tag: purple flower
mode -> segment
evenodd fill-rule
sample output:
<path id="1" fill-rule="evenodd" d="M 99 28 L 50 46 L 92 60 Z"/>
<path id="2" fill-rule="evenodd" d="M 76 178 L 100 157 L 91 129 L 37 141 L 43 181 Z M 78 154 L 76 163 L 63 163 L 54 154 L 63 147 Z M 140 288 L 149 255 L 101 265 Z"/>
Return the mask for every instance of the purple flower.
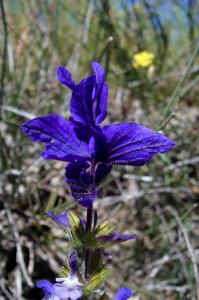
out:
<path id="1" fill-rule="evenodd" d="M 46 212 L 45 215 L 46 215 L 52 219 L 59 227 L 65 230 L 65 229 L 70 228 L 70 223 L 68 219 L 68 216 L 66 212 L 59 215 L 56 215 L 52 212 Z"/>
<path id="2" fill-rule="evenodd" d="M 53 284 L 47 280 L 39 280 L 41 281 L 37 282 L 37 287 L 43 290 L 44 294 L 45 292 L 44 298 L 41 299 L 43 300 L 60 300 L 60 298 L 56 295 L 55 290 L 54 288 L 55 284 Z"/>
<path id="3" fill-rule="evenodd" d="M 135 240 L 137 239 L 137 235 L 135 234 L 132 235 L 128 234 L 122 236 L 118 233 L 117 232 L 113 232 L 110 234 L 106 235 L 102 235 L 97 238 L 100 242 L 105 243 L 117 244 L 118 243 L 124 242 L 131 239 Z"/>
<path id="4" fill-rule="evenodd" d="M 56 278 L 56 283 L 54 288 L 55 290 L 56 296 L 60 298 L 57 298 L 63 300 L 69 299 L 74 300 L 79 299 L 82 295 L 82 291 L 81 286 L 82 288 L 83 284 L 79 282 L 77 277 L 75 275 L 74 277 L 60 278 Z"/>
<path id="5" fill-rule="evenodd" d="M 133 294 L 132 290 L 128 288 L 124 287 L 123 287 L 119 289 L 116 294 L 114 300 L 126 300 L 130 298 Z"/>
<path id="6" fill-rule="evenodd" d="M 87 77 L 77 84 L 75 84 L 68 70 L 62 66 L 57 68 L 57 76 L 60 82 L 72 90 L 72 94 L 70 106 L 71 116 L 68 122 L 60 116 L 53 114 L 36 118 L 23 124 L 22 129 L 29 137 L 32 141 L 45 143 L 46 149 L 42 154 L 43 159 L 53 159 L 65 161 L 69 163 L 66 168 L 66 180 L 70 187 L 72 195 L 76 201 L 80 203 L 83 207 L 91 208 L 97 193 L 96 187 L 100 182 L 110 171 L 114 164 L 124 165 L 141 166 L 149 162 L 155 154 L 166 152 L 175 146 L 174 142 L 167 137 L 159 133 L 155 133 L 150 129 L 142 125 L 131 123 L 125 123 L 109 125 L 103 127 L 100 125 L 106 116 L 106 112 L 108 95 L 108 84 L 104 81 L 105 75 L 104 69 L 96 62 L 92 62 L 94 74 Z"/>
<path id="7" fill-rule="evenodd" d="M 112 232 L 108 231 L 110 233 L 106 234 L 101 234 L 100 231 L 100 226 L 104 223 L 102 222 L 93 232 L 93 237 L 95 240 L 101 242 L 95 245 L 99 247 L 99 248 L 102 247 L 107 246 L 111 244 L 117 244 L 122 243 L 129 240 L 136 240 L 138 235 L 134 234 L 129 234 L 121 235 L 117 232 L 113 231 Z M 51 212 L 44 213 L 53 220 L 58 226 L 69 234 L 69 238 L 73 240 L 73 238 L 71 232 L 71 225 L 68 218 L 68 214 L 66 212 L 58 215 L 56 215 L 52 212 Z M 80 237 L 78 232 L 79 228 L 76 228 L 76 233 L 79 237 L 81 240 L 82 238 L 81 234 L 86 235 L 86 221 L 84 218 L 80 218 L 81 224 L 82 229 L 83 227 L 83 232 L 80 233 Z M 94 218 L 94 222 L 95 226 L 96 228 L 98 216 L 97 218 L 97 213 L 95 211 Z M 107 231 L 111 225 L 110 223 L 107 223 Z M 105 225 L 101 227 L 106 233 Z M 71 271 L 72 270 L 74 268 L 70 267 Z"/>
<path id="8" fill-rule="evenodd" d="M 79 299 L 82 295 L 82 288 L 83 284 L 79 281 L 77 276 L 78 266 L 78 259 L 76 251 L 74 251 L 70 254 L 69 258 L 69 262 L 70 272 L 68 277 L 60 278 L 56 278 L 56 283 L 53 284 L 47 280 L 42 280 L 37 283 L 37 287 L 42 289 L 45 294 L 43 299 L 41 300 L 67 300 L 65 299 L 75 300 Z"/>

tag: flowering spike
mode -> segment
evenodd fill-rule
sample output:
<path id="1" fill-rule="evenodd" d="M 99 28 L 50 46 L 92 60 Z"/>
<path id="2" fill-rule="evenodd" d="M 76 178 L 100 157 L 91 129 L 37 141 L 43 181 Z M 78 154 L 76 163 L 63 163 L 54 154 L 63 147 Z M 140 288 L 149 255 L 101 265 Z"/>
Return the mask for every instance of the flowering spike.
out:
<path id="1" fill-rule="evenodd" d="M 69 255 L 69 267 L 63 267 L 58 278 L 54 284 L 46 280 L 42 280 L 37 283 L 37 287 L 42 289 L 45 294 L 43 300 L 76 300 L 84 296 L 93 296 L 108 276 L 108 271 L 101 266 L 102 248 L 112 244 L 117 244 L 128 240 L 137 238 L 136 234 L 131 235 L 127 234 L 122 236 L 114 230 L 114 224 L 109 220 L 105 220 L 97 225 L 97 213 L 95 212 L 93 218 L 93 203 L 98 192 L 97 186 L 111 170 L 114 164 L 140 166 L 149 162 L 155 154 L 166 152 L 175 146 L 174 142 L 162 134 L 154 132 L 145 126 L 133 123 L 125 123 L 103 126 L 99 125 L 105 120 L 108 97 L 108 86 L 106 82 L 104 69 L 97 62 L 93 62 L 92 66 L 94 73 L 77 84 L 75 84 L 70 72 L 61 65 L 57 70 L 57 77 L 60 82 L 72 90 L 72 94 L 70 106 L 71 116 L 68 122 L 59 115 L 53 114 L 38 117 L 25 123 L 21 127 L 32 141 L 44 143 L 46 148 L 42 155 L 43 159 L 53 159 L 67 162 L 66 171 L 66 181 L 69 186 L 74 200 L 87 209 L 87 220 L 81 218 L 78 214 L 71 212 L 56 215 L 52 212 L 45 213 L 63 229 L 67 229 L 70 241 L 78 252 L 74 251 Z M 114 300 L 127 300 L 133 295 L 132 291 L 128 288 L 120 288 L 115 296 Z M 78 271 L 78 255 L 81 250 L 85 266 L 85 275 Z M 100 298 L 107 298 L 106 294 Z"/>

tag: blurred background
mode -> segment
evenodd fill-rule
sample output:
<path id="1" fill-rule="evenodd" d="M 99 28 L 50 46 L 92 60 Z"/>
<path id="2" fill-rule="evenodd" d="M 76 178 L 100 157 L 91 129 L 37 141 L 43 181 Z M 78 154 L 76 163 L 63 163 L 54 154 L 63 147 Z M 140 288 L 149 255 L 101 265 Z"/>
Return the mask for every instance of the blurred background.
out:
<path id="1" fill-rule="evenodd" d="M 20 124 L 36 116 L 57 112 L 68 119 L 71 92 L 59 83 L 56 78 L 56 67 L 62 64 L 71 70 L 76 83 L 91 72 L 91 62 L 95 60 L 101 63 L 106 71 L 109 88 L 108 118 L 105 123 L 130 122 L 141 123 L 153 129 L 162 131 L 176 142 L 176 147 L 167 154 L 156 156 L 151 163 L 143 167 L 114 167 L 110 176 L 101 184 L 99 196 L 95 204 L 101 218 L 109 217 L 113 219 L 120 233 L 137 233 L 138 240 L 111 247 L 112 259 L 106 261 L 110 274 L 105 287 L 112 299 L 117 287 L 124 285 L 134 289 L 134 300 L 163 299 L 199 299 L 199 277 L 198 273 L 199 251 L 199 227 L 198 210 L 199 188 L 199 36 L 199 2 L 195 0 L 146 0 L 141 1 L 125 0 L 40 0 L 0 0 L 0 75 L 1 139 L 0 152 L 1 159 L 0 174 L 0 299 L 41 299 L 41 292 L 34 287 L 37 280 L 45 278 L 53 281 L 61 266 L 65 264 L 70 247 L 65 234 L 47 219 L 43 213 L 50 210 L 58 213 L 71 209 L 79 209 L 71 197 L 64 179 L 64 162 L 45 161 L 39 156 L 43 146 L 32 143 L 20 129 Z"/>

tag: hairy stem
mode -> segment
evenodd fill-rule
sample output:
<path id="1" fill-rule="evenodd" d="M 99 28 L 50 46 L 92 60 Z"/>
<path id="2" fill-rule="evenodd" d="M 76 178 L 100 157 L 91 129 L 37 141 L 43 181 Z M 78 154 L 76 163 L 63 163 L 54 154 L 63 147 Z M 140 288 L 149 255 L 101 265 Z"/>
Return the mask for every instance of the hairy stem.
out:
<path id="1" fill-rule="evenodd" d="M 86 229 L 86 233 L 87 233 L 92 231 L 92 227 L 93 211 L 93 207 L 87 209 L 87 216 Z M 89 268 L 90 250 L 88 249 L 86 249 L 85 254 L 85 279 L 87 279 L 89 274 Z M 90 175 L 90 182 L 91 188 L 94 184 L 95 176 L 95 163 L 93 162 L 91 166 Z"/>
<path id="2" fill-rule="evenodd" d="M 86 232 L 87 232 L 91 231 L 92 226 L 92 222 L 93 208 L 88 208 L 87 211 L 87 217 L 86 228 Z"/>
<path id="3" fill-rule="evenodd" d="M 92 227 L 92 221 L 93 209 L 91 208 L 89 209 L 87 209 L 87 218 L 86 229 L 86 233 L 90 232 Z M 85 279 L 87 279 L 89 274 L 89 266 L 90 250 L 88 249 L 86 249 L 85 254 Z"/>

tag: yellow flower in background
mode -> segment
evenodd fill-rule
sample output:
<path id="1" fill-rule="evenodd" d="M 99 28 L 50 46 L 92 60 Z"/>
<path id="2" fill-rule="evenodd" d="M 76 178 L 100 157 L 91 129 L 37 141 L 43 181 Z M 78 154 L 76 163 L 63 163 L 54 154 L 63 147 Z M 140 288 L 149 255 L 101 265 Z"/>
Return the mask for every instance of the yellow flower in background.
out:
<path id="1" fill-rule="evenodd" d="M 138 53 L 133 56 L 134 61 L 133 66 L 136 68 L 145 68 L 153 64 L 153 63 L 155 56 L 152 52 L 146 51 L 142 51 Z"/>
<path id="2" fill-rule="evenodd" d="M 134 4 L 134 9 L 139 10 L 140 10 L 142 6 L 141 3 L 138 2 Z"/>

